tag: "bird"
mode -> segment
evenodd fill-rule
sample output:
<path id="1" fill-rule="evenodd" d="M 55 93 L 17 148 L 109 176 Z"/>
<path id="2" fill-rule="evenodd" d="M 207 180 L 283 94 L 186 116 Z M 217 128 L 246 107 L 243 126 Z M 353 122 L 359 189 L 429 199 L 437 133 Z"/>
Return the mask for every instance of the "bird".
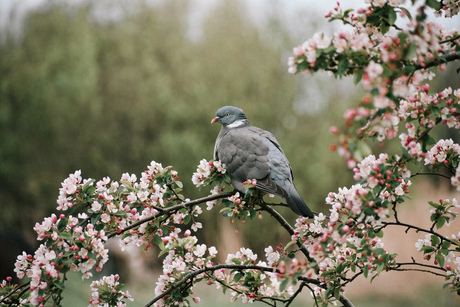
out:
<path id="1" fill-rule="evenodd" d="M 290 164 L 279 143 L 272 133 L 257 127 L 251 125 L 242 109 L 232 106 L 225 106 L 216 111 L 216 116 L 211 121 L 211 123 L 221 123 L 222 127 L 216 139 L 214 150 L 214 161 L 220 160 L 225 166 L 232 180 L 233 187 L 244 194 L 247 190 L 243 183 L 248 180 L 256 179 L 256 189 L 264 193 L 276 195 L 282 197 L 293 212 L 309 218 L 313 218 L 313 213 L 306 204 L 298 192 L 293 182 L 293 174 Z"/>

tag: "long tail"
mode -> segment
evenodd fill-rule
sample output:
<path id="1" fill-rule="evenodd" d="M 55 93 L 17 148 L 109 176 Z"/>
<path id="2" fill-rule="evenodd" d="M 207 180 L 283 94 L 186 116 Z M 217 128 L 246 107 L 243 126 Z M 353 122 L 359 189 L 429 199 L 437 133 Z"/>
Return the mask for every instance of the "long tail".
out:
<path id="1" fill-rule="evenodd" d="M 313 213 L 309 208 L 305 202 L 303 200 L 297 191 L 293 183 L 288 192 L 290 196 L 284 199 L 286 200 L 287 204 L 296 214 L 311 218 L 313 218 Z"/>

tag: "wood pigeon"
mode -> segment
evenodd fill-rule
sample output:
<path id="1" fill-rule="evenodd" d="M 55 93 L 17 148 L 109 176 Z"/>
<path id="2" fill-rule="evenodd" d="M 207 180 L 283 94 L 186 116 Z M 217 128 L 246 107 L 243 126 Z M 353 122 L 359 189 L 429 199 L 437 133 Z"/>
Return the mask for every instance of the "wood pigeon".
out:
<path id="1" fill-rule="evenodd" d="M 216 140 L 214 151 L 214 160 L 219 160 L 225 164 L 227 171 L 232 178 L 232 184 L 234 188 L 244 193 L 246 189 L 243 183 L 248 180 L 257 179 L 256 188 L 262 192 L 276 195 L 285 199 L 288 205 L 296 214 L 312 218 L 313 214 L 301 197 L 294 186 L 293 179 L 292 170 L 289 162 L 275 137 L 269 132 L 251 125 L 242 109 L 231 106 L 226 106 L 219 109 L 211 123 L 218 122 L 222 124 L 222 128 Z"/>

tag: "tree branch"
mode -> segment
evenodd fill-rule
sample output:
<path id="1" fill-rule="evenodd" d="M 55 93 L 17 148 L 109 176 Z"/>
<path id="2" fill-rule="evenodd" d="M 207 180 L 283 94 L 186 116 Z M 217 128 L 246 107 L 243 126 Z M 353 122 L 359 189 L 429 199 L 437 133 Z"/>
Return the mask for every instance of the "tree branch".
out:
<path id="1" fill-rule="evenodd" d="M 396 264 L 396 268 L 390 268 L 391 270 L 400 271 L 417 271 L 429 273 L 433 274 L 437 276 L 445 277 L 445 274 L 438 273 L 430 270 L 420 269 L 401 269 L 401 267 L 406 266 L 418 266 L 431 269 L 434 270 L 438 270 L 444 272 L 446 271 L 446 269 L 436 266 L 415 262 L 413 258 L 413 262 L 403 263 L 398 263 Z"/>
<path id="2" fill-rule="evenodd" d="M 419 175 L 433 175 L 442 177 L 450 180 L 452 178 L 450 177 L 449 177 L 443 174 L 439 173 L 422 172 L 418 172 L 413 174 L 412 173 L 411 178 Z"/>
<path id="3" fill-rule="evenodd" d="M 226 192 L 218 194 L 212 195 L 185 202 L 169 207 L 163 208 L 159 208 L 158 213 L 148 217 L 140 220 L 124 228 L 118 232 L 113 232 L 106 237 L 111 238 L 125 232 L 138 226 L 149 221 L 153 220 L 159 216 L 171 213 L 181 209 L 193 206 L 201 203 L 231 196 L 236 193 L 232 191 L 233 192 Z"/>
<path id="4" fill-rule="evenodd" d="M 286 221 L 282 215 L 281 215 L 274 209 L 268 204 L 261 200 L 260 207 L 261 205 L 262 209 L 266 211 L 272 215 L 280 224 L 280 225 L 286 229 L 290 236 L 294 236 L 294 228 Z M 297 240 L 296 244 L 308 260 L 310 262 L 316 262 L 310 255 L 306 247 L 298 240 Z"/>
<path id="5" fill-rule="evenodd" d="M 456 35 L 458 36 L 455 36 L 449 39 L 444 40 L 439 42 L 441 44 L 449 42 L 452 42 L 458 39 L 460 39 L 460 35 Z"/>
<path id="6" fill-rule="evenodd" d="M 460 52 L 453 52 L 446 55 L 440 59 L 436 59 L 431 61 L 425 62 L 423 66 L 422 65 L 421 63 L 415 63 L 415 65 L 414 65 L 416 70 L 425 69 L 436 66 L 440 64 L 454 61 L 460 59 Z"/>
<path id="7" fill-rule="evenodd" d="M 407 227 L 406 233 L 409 229 L 413 229 L 417 232 L 422 232 L 434 235 L 438 237 L 443 241 L 447 241 L 454 245 L 457 245 L 457 243 L 442 235 L 432 230 L 425 229 L 420 227 L 401 222 L 397 221 L 399 222 L 381 222 L 384 226 L 378 229 L 379 230 L 384 228 L 388 226 L 398 226 Z"/>
<path id="8" fill-rule="evenodd" d="M 152 305 L 173 291 L 178 288 L 183 284 L 199 275 L 203 273 L 215 271 L 221 269 L 228 269 L 251 270 L 256 270 L 268 272 L 277 272 L 273 268 L 261 266 L 251 265 L 226 264 L 219 264 L 212 266 L 203 268 L 192 271 L 187 272 L 182 279 L 175 283 L 169 288 L 161 294 L 155 297 L 155 298 L 145 305 L 147 307 Z"/>
<path id="9" fill-rule="evenodd" d="M 327 286 L 323 283 L 322 283 L 318 280 L 301 276 L 297 278 L 299 279 L 297 280 L 301 280 L 307 283 L 313 284 L 318 286 L 324 289 L 327 289 Z M 352 303 L 345 295 L 341 294 L 340 293 L 339 301 L 346 307 L 354 307 L 354 305 Z"/>

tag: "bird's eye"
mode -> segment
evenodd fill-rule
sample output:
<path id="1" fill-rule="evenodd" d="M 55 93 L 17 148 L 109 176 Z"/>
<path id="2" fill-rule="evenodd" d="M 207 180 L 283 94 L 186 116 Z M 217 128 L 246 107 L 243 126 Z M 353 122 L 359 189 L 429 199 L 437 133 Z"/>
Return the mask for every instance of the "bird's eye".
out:
<path id="1" fill-rule="evenodd" d="M 229 116 L 231 114 L 227 113 L 226 112 L 226 116 Z"/>

